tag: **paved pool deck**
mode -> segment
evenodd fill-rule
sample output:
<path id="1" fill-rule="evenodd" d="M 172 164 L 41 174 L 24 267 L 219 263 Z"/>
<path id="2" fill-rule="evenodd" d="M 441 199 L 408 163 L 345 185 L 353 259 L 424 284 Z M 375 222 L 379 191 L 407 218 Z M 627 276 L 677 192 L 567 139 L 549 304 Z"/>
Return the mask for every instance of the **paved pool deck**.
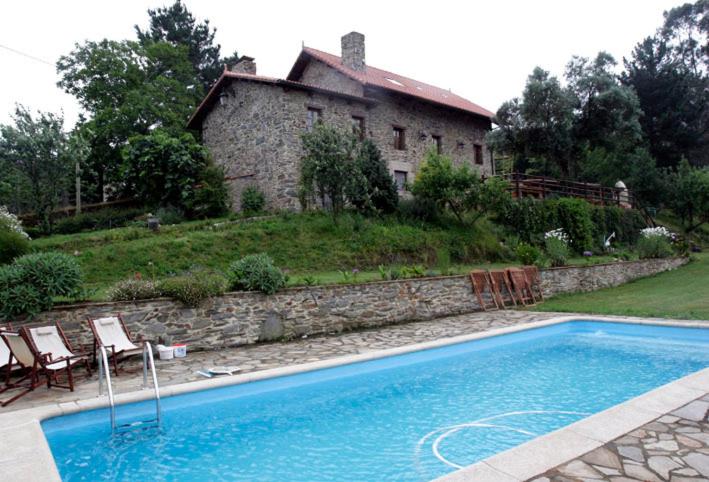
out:
<path id="1" fill-rule="evenodd" d="M 672 482 L 709 481 L 709 369 L 708 368 L 552 433 L 538 438 L 442 478 L 451 481 L 496 482 L 577 482 L 595 480 L 618 482 L 668 481 Z M 168 395 L 172 392 L 179 393 L 180 385 L 206 379 L 195 373 L 201 369 L 221 365 L 235 365 L 241 367 L 241 373 L 285 371 L 299 364 L 327 365 L 342 357 L 352 359 L 373 356 L 382 350 L 407 351 L 406 345 L 446 343 L 445 339 L 487 336 L 485 332 L 508 332 L 528 324 L 545 325 L 558 322 L 559 313 L 537 313 L 518 311 L 478 313 L 421 322 L 408 323 L 368 330 L 275 343 L 253 345 L 207 352 L 190 353 L 186 359 L 156 362 L 161 386 Z M 50 404 L 58 414 L 97 405 L 97 379 L 95 374 L 91 379 L 79 381 L 76 391 L 40 388 L 0 411 L 0 420 L 17 424 L 17 428 L 0 429 L 0 453 L 14 452 L 14 456 L 4 461 L 0 456 L 0 474 L 6 462 L 13 464 L 9 480 L 57 480 L 51 473 L 56 473 L 38 423 L 24 421 L 35 412 L 47 411 Z M 140 390 L 142 375 L 137 361 L 127 364 L 127 371 L 114 380 L 114 389 L 118 394 Z M 664 320 L 635 319 L 639 322 L 709 326 L 709 321 L 675 322 Z M 597 318 L 589 315 L 562 314 L 574 318 Z M 634 321 L 627 317 L 615 317 L 619 320 Z M 16 429 L 22 426 L 26 427 L 21 435 Z M 257 378 L 258 373 L 244 377 Z"/>
<path id="2" fill-rule="evenodd" d="M 512 311 L 495 311 L 469 314 L 426 321 L 406 323 L 359 331 L 299 339 L 286 342 L 263 343 L 216 350 L 188 353 L 188 357 L 167 361 L 155 360 L 160 387 L 206 379 L 195 372 L 217 366 L 240 366 L 240 374 L 330 359 L 347 355 L 361 354 L 381 350 L 506 327 L 553 318 L 559 313 Z M 0 407 L 0 414 L 10 411 L 37 407 L 52 403 L 60 403 L 95 398 L 98 393 L 98 379 L 96 371 L 88 380 L 82 370 L 78 370 L 77 386 L 74 392 L 57 388 L 47 389 L 42 386 L 6 407 Z M 139 390 L 142 385 L 142 359 L 138 356 L 124 362 L 125 371 L 112 379 L 115 394 Z M 14 392 L 9 391 L 0 395 L 0 400 L 9 399 Z"/>

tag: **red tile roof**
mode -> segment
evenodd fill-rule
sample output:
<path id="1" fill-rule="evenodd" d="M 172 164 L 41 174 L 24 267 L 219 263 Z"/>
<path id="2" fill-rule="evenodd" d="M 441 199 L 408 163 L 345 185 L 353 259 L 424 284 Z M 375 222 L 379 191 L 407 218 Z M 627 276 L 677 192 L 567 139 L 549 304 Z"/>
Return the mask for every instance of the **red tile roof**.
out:
<path id="1" fill-rule="evenodd" d="M 428 101 L 469 112 L 489 118 L 495 116 L 492 112 L 447 90 L 443 89 L 367 65 L 364 72 L 355 71 L 342 64 L 340 57 L 308 47 L 304 47 L 299 57 L 287 78 L 296 81 L 304 61 L 309 56 L 321 61 L 349 77 L 359 82 L 365 86 L 374 86 L 423 99 Z"/>

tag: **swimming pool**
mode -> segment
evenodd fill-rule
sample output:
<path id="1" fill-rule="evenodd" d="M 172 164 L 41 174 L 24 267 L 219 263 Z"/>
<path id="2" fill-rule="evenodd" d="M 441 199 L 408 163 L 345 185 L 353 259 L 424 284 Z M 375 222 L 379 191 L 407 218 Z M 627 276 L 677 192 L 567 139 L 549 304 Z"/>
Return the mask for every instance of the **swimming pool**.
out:
<path id="1" fill-rule="evenodd" d="M 45 420 L 42 425 L 63 480 L 205 480 L 430 480 L 617 404 L 709 365 L 709 332 L 703 329 L 586 321 L 575 321 L 344 366 L 171 397 L 163 400 L 163 429 L 111 436 L 107 410 L 97 410 Z M 147 402 L 118 407 L 119 421 L 145 417 L 154 406 Z"/>

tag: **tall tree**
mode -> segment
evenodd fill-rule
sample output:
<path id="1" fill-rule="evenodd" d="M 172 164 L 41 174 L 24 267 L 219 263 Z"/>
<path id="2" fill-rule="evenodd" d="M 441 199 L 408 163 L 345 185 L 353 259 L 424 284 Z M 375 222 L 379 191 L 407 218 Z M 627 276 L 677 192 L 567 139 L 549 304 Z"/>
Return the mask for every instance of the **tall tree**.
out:
<path id="1" fill-rule="evenodd" d="M 148 29 L 142 30 L 137 24 L 135 28 L 139 41 L 144 45 L 154 42 L 167 42 L 174 46 L 187 46 L 189 59 L 197 75 L 201 87 L 206 91 L 212 86 L 223 70 L 223 66 L 234 63 L 239 58 L 236 52 L 225 58 L 220 57 L 221 46 L 214 41 L 216 29 L 210 28 L 209 19 L 198 23 L 184 4 L 177 0 L 171 6 L 147 10 L 150 18 Z"/>
<path id="2" fill-rule="evenodd" d="M 122 160 L 121 150 L 131 136 L 147 134 L 151 130 L 159 127 L 177 134 L 183 131 L 185 123 L 201 97 L 201 91 L 188 58 L 186 46 L 174 46 L 164 42 L 149 43 L 142 45 L 136 42 L 103 40 L 98 42 L 89 41 L 81 45 L 77 44 L 71 53 L 58 59 L 57 68 L 61 78 L 58 86 L 76 97 L 89 116 L 88 120 L 82 122 L 80 128 L 92 149 L 87 162 L 86 175 L 95 180 L 96 187 L 93 197 L 101 200 L 105 185 L 118 179 L 118 169 Z"/>
<path id="3" fill-rule="evenodd" d="M 39 111 L 34 118 L 27 108 L 18 104 L 13 117 L 14 125 L 0 125 L 0 157 L 26 185 L 30 205 L 45 231 L 51 233 L 51 213 L 57 206 L 61 197 L 66 191 L 71 180 L 72 157 L 66 134 L 63 130 L 63 116 Z"/>
<path id="4" fill-rule="evenodd" d="M 616 156 L 621 157 L 634 150 L 642 142 L 642 130 L 639 120 L 642 114 L 637 97 L 632 89 L 621 84 L 612 70 L 616 65 L 614 58 L 606 52 L 600 52 L 594 60 L 576 56 L 568 63 L 565 75 L 569 91 L 572 96 L 577 113 L 574 123 L 574 135 L 577 148 L 590 149 L 602 148 Z"/>
<path id="5" fill-rule="evenodd" d="M 664 167 L 676 167 L 681 159 L 685 158 L 695 165 L 709 164 L 709 76 L 706 71 L 709 60 L 709 0 L 701 0 L 694 4 L 686 4 L 665 13 L 665 23 L 655 36 L 648 37 L 636 46 L 629 59 L 624 59 L 625 71 L 622 77 L 623 83 L 634 88 L 637 93 L 644 115 L 641 120 L 651 153 L 657 160 L 658 165 Z"/>
<path id="6" fill-rule="evenodd" d="M 573 170 L 571 159 L 573 144 L 573 102 L 569 94 L 561 85 L 558 79 L 537 66 L 527 80 L 522 98 L 516 98 L 504 103 L 498 111 L 496 119 L 499 129 L 490 135 L 489 142 L 494 149 L 507 152 L 514 156 L 516 169 L 547 175 L 571 175 Z"/>

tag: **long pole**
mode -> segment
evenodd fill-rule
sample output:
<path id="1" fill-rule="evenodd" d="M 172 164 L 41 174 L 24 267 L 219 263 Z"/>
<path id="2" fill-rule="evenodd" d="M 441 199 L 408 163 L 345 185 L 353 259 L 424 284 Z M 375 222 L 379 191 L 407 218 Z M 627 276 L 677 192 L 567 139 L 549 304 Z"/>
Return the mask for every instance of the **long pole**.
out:
<path id="1" fill-rule="evenodd" d="M 77 159 L 75 163 L 75 189 L 76 193 L 75 206 L 75 214 L 81 214 L 81 170 L 80 161 Z"/>

